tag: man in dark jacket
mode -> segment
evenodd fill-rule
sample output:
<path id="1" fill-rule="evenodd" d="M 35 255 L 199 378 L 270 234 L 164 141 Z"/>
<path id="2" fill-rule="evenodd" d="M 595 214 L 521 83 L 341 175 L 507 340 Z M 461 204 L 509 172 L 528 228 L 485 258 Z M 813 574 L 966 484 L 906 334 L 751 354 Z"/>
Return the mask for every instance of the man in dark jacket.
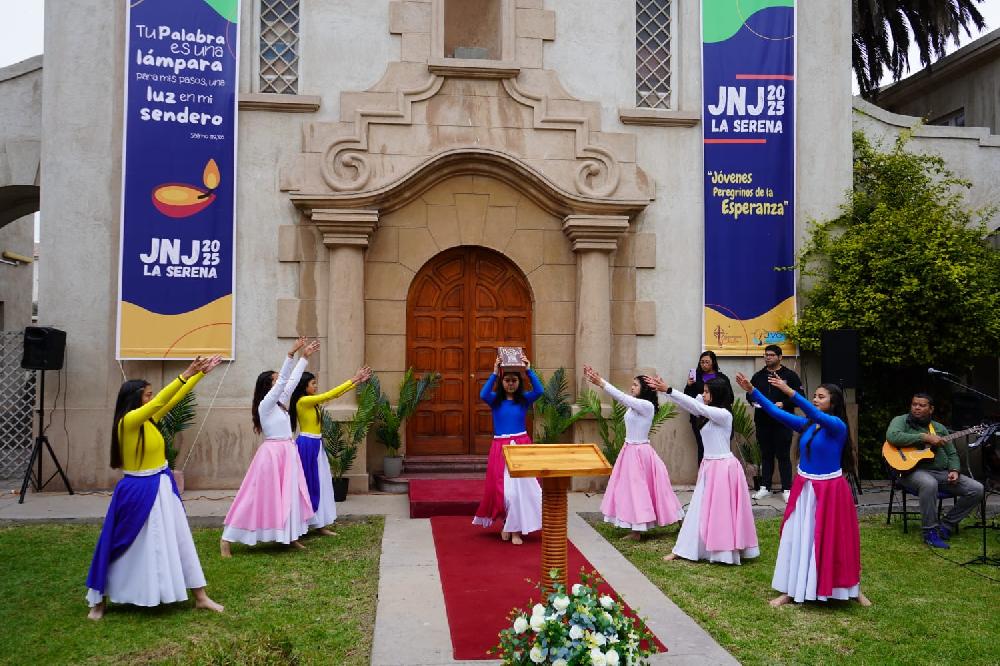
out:
<path id="1" fill-rule="evenodd" d="M 918 495 L 921 511 L 924 542 L 936 548 L 950 548 L 946 542 L 954 532 L 958 523 L 964 518 L 981 502 L 984 491 L 983 485 L 970 477 L 960 474 L 960 460 L 953 442 L 942 439 L 949 431 L 941 424 L 931 419 L 934 410 L 932 397 L 925 393 L 913 394 L 909 413 L 895 417 L 891 422 L 886 433 L 887 442 L 898 448 L 930 446 L 934 448 L 934 458 L 920 461 L 912 471 L 901 477 L 900 482 Z M 939 522 L 937 493 L 940 489 L 956 497 L 955 504 Z"/>
<path id="2" fill-rule="evenodd" d="M 790 454 L 792 431 L 765 413 L 763 409 L 755 409 L 754 416 L 756 435 L 761 451 L 763 484 L 753 495 L 753 499 L 763 499 L 771 493 L 771 483 L 773 475 L 775 458 L 777 458 L 784 500 L 788 501 L 793 479 Z M 794 404 L 780 391 L 768 383 L 769 377 L 775 376 L 786 382 L 794 390 L 802 394 L 803 390 L 801 379 L 795 372 L 782 365 L 782 351 L 778 345 L 767 345 L 764 354 L 765 367 L 754 374 L 751 379 L 751 384 L 776 405 L 790 413 L 794 412 Z"/>

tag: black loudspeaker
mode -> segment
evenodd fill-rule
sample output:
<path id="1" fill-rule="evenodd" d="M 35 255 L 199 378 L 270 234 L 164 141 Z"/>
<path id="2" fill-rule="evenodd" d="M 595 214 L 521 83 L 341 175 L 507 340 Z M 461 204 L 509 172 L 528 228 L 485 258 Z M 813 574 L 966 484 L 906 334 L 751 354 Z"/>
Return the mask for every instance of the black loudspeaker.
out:
<path id="1" fill-rule="evenodd" d="M 25 328 L 23 344 L 22 368 L 33 370 L 58 370 L 63 368 L 66 336 L 64 331 L 50 327 L 36 327 L 30 326 Z"/>
<path id="2" fill-rule="evenodd" d="M 843 388 L 858 388 L 859 382 L 859 363 L 860 353 L 858 331 L 849 329 L 823 331 L 821 335 L 821 382 L 826 383 L 838 384 Z"/>

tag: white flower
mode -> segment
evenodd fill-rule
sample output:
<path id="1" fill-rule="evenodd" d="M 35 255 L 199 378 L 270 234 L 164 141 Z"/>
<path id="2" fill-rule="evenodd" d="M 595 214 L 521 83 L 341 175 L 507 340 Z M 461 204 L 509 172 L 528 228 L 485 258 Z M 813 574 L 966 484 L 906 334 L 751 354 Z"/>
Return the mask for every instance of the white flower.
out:
<path id="1" fill-rule="evenodd" d="M 515 620 L 513 626 L 514 630 L 518 635 L 526 631 L 528 627 L 528 623 L 526 619 L 522 616 L 518 616 Z"/>
<path id="2" fill-rule="evenodd" d="M 545 654 L 542 649 L 537 643 L 531 649 L 529 653 L 529 657 L 533 663 L 542 663 L 545 659 Z"/>
<path id="3" fill-rule="evenodd" d="M 569 637 L 574 640 L 579 640 L 584 637 L 584 632 L 583 628 L 579 625 L 573 624 L 569 632 Z"/>
<path id="4" fill-rule="evenodd" d="M 606 595 L 602 595 L 599 600 L 601 606 L 606 609 L 611 609 L 614 605 L 614 600 L 610 596 Z"/>
<path id="5" fill-rule="evenodd" d="M 533 615 L 530 619 L 530 626 L 533 631 L 538 632 L 542 629 L 546 621 L 542 615 Z"/>
<path id="6" fill-rule="evenodd" d="M 577 583 L 572 586 L 571 591 L 574 596 L 579 596 L 583 590 L 583 586 L 581 584 Z"/>
<path id="7" fill-rule="evenodd" d="M 593 648 L 590 653 L 590 658 L 593 666 L 607 666 L 607 660 L 605 654 L 601 652 L 598 648 Z"/>
<path id="8" fill-rule="evenodd" d="M 545 607 L 541 604 L 534 604 L 532 611 L 532 616 L 541 616 L 545 614 Z"/>
<path id="9" fill-rule="evenodd" d="M 609 624 L 613 622 L 613 618 L 612 617 L 609 613 L 605 612 L 602 615 L 603 619 Z"/>
<path id="10" fill-rule="evenodd" d="M 564 595 L 558 595 L 552 602 L 554 607 L 557 611 L 561 613 L 565 611 L 568 607 L 570 603 L 569 598 Z"/>
<path id="11" fill-rule="evenodd" d="M 599 646 L 604 646 L 607 642 L 607 638 L 603 633 L 595 632 L 593 636 L 594 638 L 594 642 Z"/>
<path id="12" fill-rule="evenodd" d="M 619 662 L 619 656 L 616 650 L 610 649 L 605 656 L 607 666 L 618 666 Z"/>
<path id="13" fill-rule="evenodd" d="M 552 666 L 567 666 L 567 663 L 565 659 L 560 658 L 558 659 L 557 659 L 552 662 Z"/>

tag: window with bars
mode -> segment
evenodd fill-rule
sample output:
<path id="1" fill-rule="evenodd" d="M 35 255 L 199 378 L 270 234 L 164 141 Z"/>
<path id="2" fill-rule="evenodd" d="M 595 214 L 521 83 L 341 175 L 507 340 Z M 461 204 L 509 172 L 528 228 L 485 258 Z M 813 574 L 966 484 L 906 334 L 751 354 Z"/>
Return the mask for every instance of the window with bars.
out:
<path id="1" fill-rule="evenodd" d="M 299 44 L 300 4 L 298 0 L 260 0 L 259 49 L 259 91 L 265 93 L 297 94 L 299 81 Z"/>
<path id="2" fill-rule="evenodd" d="M 636 107 L 666 109 L 670 108 L 671 78 L 671 0 L 636 0 Z"/>

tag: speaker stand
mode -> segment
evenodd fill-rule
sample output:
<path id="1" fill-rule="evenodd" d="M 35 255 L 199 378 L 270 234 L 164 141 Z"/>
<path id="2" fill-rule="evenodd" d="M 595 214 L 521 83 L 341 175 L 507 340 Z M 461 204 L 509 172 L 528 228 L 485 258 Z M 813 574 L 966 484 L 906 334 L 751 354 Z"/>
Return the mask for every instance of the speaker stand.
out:
<path id="1" fill-rule="evenodd" d="M 23 504 L 27 488 L 30 482 L 35 492 L 39 492 L 58 474 L 64 483 L 69 494 L 74 495 L 72 487 L 57 458 L 45 433 L 44 420 L 45 371 L 41 369 L 40 391 L 38 413 L 38 434 L 35 438 L 31 456 L 28 462 L 23 479 L 18 503 Z M 43 482 L 42 461 L 43 445 L 47 450 L 56 467 L 56 472 Z M 37 459 L 37 474 L 34 470 Z"/>

